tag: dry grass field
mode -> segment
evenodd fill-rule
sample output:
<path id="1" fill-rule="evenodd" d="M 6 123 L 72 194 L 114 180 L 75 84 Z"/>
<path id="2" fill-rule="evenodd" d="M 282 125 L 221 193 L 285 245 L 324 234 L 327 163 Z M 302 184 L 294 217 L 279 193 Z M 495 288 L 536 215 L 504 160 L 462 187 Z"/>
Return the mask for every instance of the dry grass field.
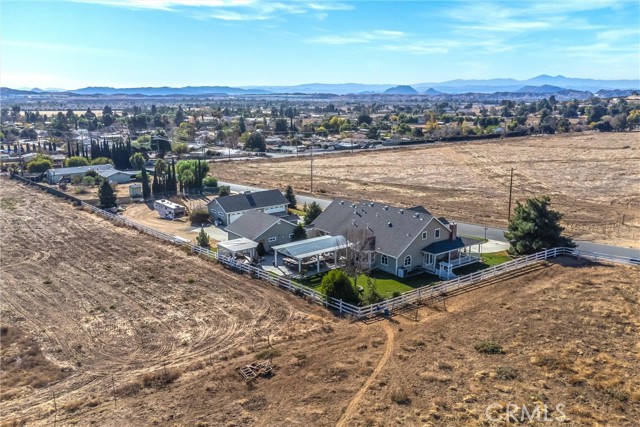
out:
<path id="1" fill-rule="evenodd" d="M 413 320 L 414 313 L 372 323 L 343 320 L 295 296 L 237 274 L 131 229 L 120 227 L 41 192 L 2 179 L 0 188 L 1 276 L 0 425 L 129 426 L 336 426 L 474 426 L 489 425 L 484 409 L 492 403 L 495 417 L 508 402 L 533 409 L 535 403 L 553 408 L 560 403 L 571 422 L 541 423 L 548 426 L 635 426 L 640 413 L 640 269 L 560 259 L 550 264 L 541 264 L 435 307 L 420 308 L 418 323 Z M 234 369 L 268 355 L 274 356 L 275 376 L 247 386 Z M 482 342 L 503 351 L 488 355 L 475 349 Z"/>
<path id="2" fill-rule="evenodd" d="M 514 168 L 513 199 L 523 201 L 530 196 L 551 195 L 554 207 L 564 213 L 566 230 L 576 238 L 640 248 L 640 132 L 628 133 L 591 133 L 510 139 L 502 141 L 444 144 L 381 151 L 318 156 L 314 157 L 314 193 L 321 197 L 367 199 L 407 206 L 422 204 L 437 214 L 461 221 L 505 227 L 507 220 L 510 169 Z M 290 184 L 301 194 L 310 190 L 310 161 L 308 156 L 303 158 L 237 162 L 219 162 L 212 164 L 212 173 L 221 180 L 259 186 L 284 188 Z"/>

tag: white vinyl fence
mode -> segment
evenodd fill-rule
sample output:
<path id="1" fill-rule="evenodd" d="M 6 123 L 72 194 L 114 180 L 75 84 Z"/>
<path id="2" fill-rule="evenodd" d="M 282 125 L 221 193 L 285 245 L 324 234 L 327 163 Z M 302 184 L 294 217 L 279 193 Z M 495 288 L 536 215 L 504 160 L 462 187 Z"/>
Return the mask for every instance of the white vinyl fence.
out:
<path id="1" fill-rule="evenodd" d="M 453 292 L 473 287 L 478 282 L 531 265 L 535 263 L 559 256 L 565 255 L 589 259 L 595 261 L 606 261 L 630 265 L 640 265 L 640 260 L 626 257 L 581 251 L 576 249 L 560 247 L 550 249 L 520 258 L 431 286 L 427 286 L 407 292 L 397 297 L 374 304 L 360 307 L 329 297 L 314 289 L 281 276 L 276 276 L 256 267 L 236 262 L 235 259 L 221 255 L 211 250 L 132 221 L 120 215 L 116 215 L 82 201 L 76 198 L 57 191 L 49 193 L 53 194 L 60 193 L 64 198 L 75 200 L 77 204 L 87 208 L 100 215 L 117 223 L 123 224 L 145 233 L 180 246 L 187 247 L 196 254 L 202 254 L 242 273 L 247 273 L 254 277 L 262 280 L 337 311 L 342 314 L 346 314 L 359 318 L 366 318 L 381 314 L 387 315 L 400 308 L 425 301 L 442 299 Z M 11 176 L 28 184 L 40 187 L 47 191 L 49 187 L 31 182 L 18 176 Z"/>

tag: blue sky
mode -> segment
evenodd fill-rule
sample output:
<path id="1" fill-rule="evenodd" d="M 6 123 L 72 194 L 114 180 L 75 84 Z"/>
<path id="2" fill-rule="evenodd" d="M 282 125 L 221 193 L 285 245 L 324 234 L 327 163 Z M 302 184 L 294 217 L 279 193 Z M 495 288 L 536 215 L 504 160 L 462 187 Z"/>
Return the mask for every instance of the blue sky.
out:
<path id="1" fill-rule="evenodd" d="M 353 82 L 406 84 L 443 81 L 457 78 L 476 79 L 509 77 L 523 79 L 542 74 L 604 79 L 640 79 L 640 4 L 637 0 L 469 1 L 322 1 L 206 0 L 0 0 L 0 82 L 1 86 L 75 89 L 89 85 L 123 87 L 144 86 L 229 85 L 289 85 L 314 82 L 333 83 Z"/>

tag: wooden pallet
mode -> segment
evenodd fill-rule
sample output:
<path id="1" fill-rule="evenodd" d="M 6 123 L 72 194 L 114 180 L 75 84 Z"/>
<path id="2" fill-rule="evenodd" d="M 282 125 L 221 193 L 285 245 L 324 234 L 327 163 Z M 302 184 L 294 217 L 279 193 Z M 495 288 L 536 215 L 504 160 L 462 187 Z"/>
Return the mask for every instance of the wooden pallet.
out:
<path id="1" fill-rule="evenodd" d="M 236 368 L 245 381 L 249 381 L 257 379 L 259 377 L 266 377 L 270 375 L 274 367 L 270 360 L 269 361 L 252 363 L 242 367 Z"/>

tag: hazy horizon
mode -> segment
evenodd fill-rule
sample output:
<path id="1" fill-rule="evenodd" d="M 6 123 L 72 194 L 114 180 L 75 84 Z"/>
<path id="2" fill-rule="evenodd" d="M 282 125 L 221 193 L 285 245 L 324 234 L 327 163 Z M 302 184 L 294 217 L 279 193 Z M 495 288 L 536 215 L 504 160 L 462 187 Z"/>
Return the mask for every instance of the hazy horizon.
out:
<path id="1" fill-rule="evenodd" d="M 230 0 L 4 0 L 1 5 L 1 42 L 0 85 L 15 88 L 58 88 L 71 90 L 91 86 L 127 87 L 246 86 L 292 86 L 311 83 L 405 85 L 461 79 L 508 79 L 525 80 L 541 75 L 608 80 L 632 80 L 640 78 L 640 3 L 608 0 L 521 3 L 513 1 L 471 2 L 298 1 Z"/>

